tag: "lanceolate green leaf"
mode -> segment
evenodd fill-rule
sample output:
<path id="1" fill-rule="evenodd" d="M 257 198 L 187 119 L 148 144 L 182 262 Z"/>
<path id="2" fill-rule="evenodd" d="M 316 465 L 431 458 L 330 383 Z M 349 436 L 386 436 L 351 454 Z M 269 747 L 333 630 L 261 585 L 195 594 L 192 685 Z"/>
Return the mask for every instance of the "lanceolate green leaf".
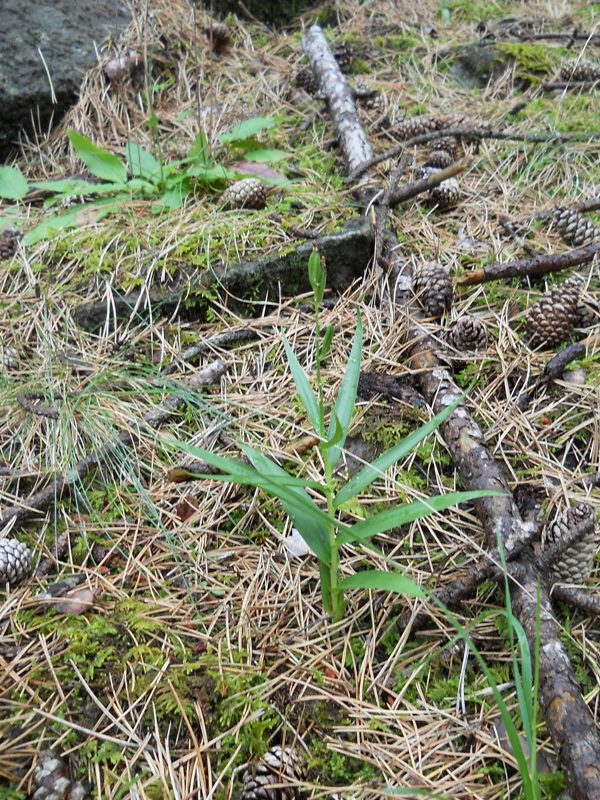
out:
<path id="1" fill-rule="evenodd" d="M 330 541 L 327 527 L 319 518 L 320 512 L 318 508 L 302 488 L 296 487 L 290 487 L 290 491 L 297 496 L 301 504 L 300 507 L 293 507 L 286 501 L 282 499 L 282 504 L 306 543 L 321 562 L 328 565 L 330 560 Z M 247 446 L 240 446 L 260 474 L 276 481 L 284 481 L 290 477 L 287 472 L 261 453 Z"/>
<path id="2" fill-rule="evenodd" d="M 423 590 L 408 576 L 394 572 L 388 572 L 377 570 L 366 570 L 358 573 L 343 580 L 340 584 L 340 588 L 358 588 L 374 590 L 392 591 L 407 596 L 416 597 L 423 600 L 427 597 Z"/>
<path id="3" fill-rule="evenodd" d="M 489 496 L 501 496 L 501 492 L 482 490 L 476 490 L 437 496 L 405 505 L 378 513 L 352 526 L 349 532 L 342 531 L 337 538 L 338 545 L 346 544 L 367 539 L 392 528 L 404 525 L 429 515 L 434 512 L 443 510 L 459 503 Z"/>
<path id="4" fill-rule="evenodd" d="M 121 183 L 125 181 L 127 177 L 127 171 L 124 163 L 117 157 L 111 153 L 97 146 L 86 137 L 73 131 L 69 131 L 68 137 L 72 144 L 77 155 L 86 166 L 92 174 L 104 180 L 116 183 Z"/>
<path id="5" fill-rule="evenodd" d="M 371 464 L 367 465 L 342 487 L 336 496 L 334 503 L 336 508 L 366 489 L 373 481 L 399 460 L 410 453 L 423 439 L 437 428 L 456 408 L 463 400 L 466 395 L 463 395 L 445 409 L 393 447 L 374 460 Z"/>
<path id="6" fill-rule="evenodd" d="M 346 438 L 354 411 L 360 371 L 362 344 L 362 321 L 358 312 L 355 338 L 345 372 L 336 400 L 329 426 L 328 438 L 332 439 L 335 431 L 337 418 L 344 434 L 339 443 L 330 449 L 329 458 L 331 468 L 334 468 L 338 460 Z"/>
<path id="7" fill-rule="evenodd" d="M 321 435 L 321 426 L 318 402 L 306 375 L 288 342 L 284 334 L 281 334 L 287 357 L 298 394 L 308 416 L 310 422 L 317 435 Z"/>
<path id="8" fill-rule="evenodd" d="M 152 154 L 139 145 L 128 141 L 126 148 L 127 163 L 132 176 L 144 178 L 154 181 L 160 181 L 163 175 L 163 166 L 159 160 L 155 158 Z"/>

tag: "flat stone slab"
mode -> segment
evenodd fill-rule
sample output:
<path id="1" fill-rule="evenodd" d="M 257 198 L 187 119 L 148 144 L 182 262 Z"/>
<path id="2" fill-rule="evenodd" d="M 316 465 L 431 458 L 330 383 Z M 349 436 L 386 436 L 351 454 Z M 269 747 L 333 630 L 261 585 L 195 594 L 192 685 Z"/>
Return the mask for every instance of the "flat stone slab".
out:
<path id="1" fill-rule="evenodd" d="M 147 318 L 151 308 L 154 318 L 158 312 L 163 316 L 179 315 L 187 319 L 204 319 L 210 306 L 210 300 L 205 299 L 209 294 L 217 295 L 232 311 L 247 316 L 258 310 L 266 298 L 276 302 L 280 296 L 294 296 L 310 290 L 307 271 L 308 259 L 313 248 L 313 242 L 309 241 L 298 246 L 294 251 L 251 262 L 244 261 L 202 272 L 185 278 L 177 286 L 149 293 L 120 293 L 115 289 L 109 306 L 106 302 L 83 303 L 75 307 L 73 314 L 77 324 L 85 330 L 97 331 L 107 323 L 111 324 L 128 319 L 134 312 L 142 318 Z M 342 292 L 356 279 L 362 276 L 372 256 L 374 239 L 374 233 L 368 218 L 358 217 L 348 222 L 340 231 L 325 235 L 314 241 L 327 267 L 327 286 L 335 292 Z"/>

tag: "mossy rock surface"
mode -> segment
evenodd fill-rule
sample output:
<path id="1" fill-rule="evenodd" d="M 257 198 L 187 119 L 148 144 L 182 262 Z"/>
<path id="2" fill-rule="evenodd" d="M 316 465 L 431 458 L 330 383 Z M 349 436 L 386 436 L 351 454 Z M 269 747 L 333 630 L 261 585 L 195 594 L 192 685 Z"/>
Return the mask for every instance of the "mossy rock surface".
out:
<path id="1" fill-rule="evenodd" d="M 310 240 L 291 251 L 254 261 L 243 261 L 184 276 L 168 287 L 151 295 L 149 304 L 138 292 L 114 292 L 113 317 L 118 320 L 129 317 L 135 308 L 143 317 L 145 307 L 166 315 L 178 314 L 190 319 L 204 319 L 212 297 L 226 293 L 236 298 L 227 304 L 237 313 L 248 314 L 267 298 L 278 299 L 280 292 L 290 297 L 310 290 L 306 267 L 314 243 Z M 357 278 L 362 276 L 372 255 L 373 231 L 370 222 L 364 217 L 357 217 L 346 224 L 340 231 L 322 236 L 314 241 L 327 266 L 327 286 L 335 292 L 342 292 Z M 106 302 L 79 304 L 73 313 L 79 326 L 90 331 L 97 330 L 105 324 L 107 311 Z"/>

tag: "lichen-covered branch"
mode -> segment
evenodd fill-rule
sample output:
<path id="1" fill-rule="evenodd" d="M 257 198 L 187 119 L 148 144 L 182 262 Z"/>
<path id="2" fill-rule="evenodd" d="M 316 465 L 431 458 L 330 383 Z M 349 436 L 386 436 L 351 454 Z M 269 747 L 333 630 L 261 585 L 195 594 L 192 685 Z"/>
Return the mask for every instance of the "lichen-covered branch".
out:
<path id="1" fill-rule="evenodd" d="M 353 93 L 335 59 L 320 26 L 314 24 L 303 39 L 303 48 L 312 69 L 319 82 L 321 92 L 326 97 L 334 124 L 339 145 L 343 154 L 348 172 L 354 172 L 373 157 L 373 151 L 363 129 L 355 106 Z"/>

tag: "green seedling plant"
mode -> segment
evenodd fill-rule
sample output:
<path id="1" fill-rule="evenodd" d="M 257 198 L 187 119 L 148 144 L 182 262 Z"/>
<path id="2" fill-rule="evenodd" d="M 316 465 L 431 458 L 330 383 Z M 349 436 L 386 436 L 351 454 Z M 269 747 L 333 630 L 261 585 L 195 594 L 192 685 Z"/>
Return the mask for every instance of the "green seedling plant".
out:
<path id="1" fill-rule="evenodd" d="M 255 138 L 263 130 L 274 127 L 276 121 L 272 118 L 257 117 L 242 122 L 220 137 L 220 146 L 216 154 L 212 154 L 207 138 L 202 131 L 198 133 L 186 156 L 182 159 L 166 163 L 138 144 L 129 141 L 125 148 L 124 159 L 96 145 L 88 138 L 74 131 L 69 131 L 67 136 L 75 152 L 95 181 L 76 178 L 33 182 L 29 182 L 17 167 L 0 167 L 0 198 L 7 200 L 25 200 L 32 189 L 50 193 L 44 204 L 45 208 L 69 203 L 78 198 L 85 201 L 70 207 L 68 211 L 46 218 L 27 233 L 24 238 L 25 244 L 33 244 L 61 230 L 76 226 L 92 210 L 96 219 L 113 212 L 123 205 L 138 200 L 153 200 L 152 210 L 157 213 L 182 206 L 187 198 L 199 185 L 212 190 L 224 188 L 230 180 L 248 176 L 248 162 L 258 165 L 283 159 L 286 154 L 281 151 L 267 148 Z M 258 177 L 269 182 L 286 183 L 278 173 L 257 167 Z M 234 168 L 242 157 L 247 169 L 243 174 Z M 224 166 L 223 161 L 231 166 Z"/>
<path id="2" fill-rule="evenodd" d="M 219 474 L 204 476 L 214 480 L 255 487 L 279 499 L 296 528 L 319 562 L 321 593 L 324 607 L 334 622 L 341 620 L 345 612 L 344 585 L 340 580 L 340 551 L 344 545 L 358 545 L 376 549 L 372 542 L 373 537 L 459 503 L 487 496 L 490 492 L 478 490 L 453 493 L 397 506 L 350 525 L 343 521 L 343 507 L 368 487 L 389 468 L 409 453 L 448 417 L 460 400 L 450 406 L 365 467 L 340 487 L 334 474 L 352 421 L 358 387 L 363 339 L 361 318 L 357 313 L 356 332 L 349 359 L 333 408 L 325 404 L 322 365 L 330 350 L 334 331 L 330 325 L 321 333 L 320 306 L 324 296 L 326 277 L 318 251 L 314 250 L 309 260 L 309 278 L 313 290 L 316 346 L 315 371 L 316 393 L 284 334 L 281 338 L 299 397 L 316 436 L 323 466 L 321 481 L 311 481 L 291 476 L 274 461 L 261 452 L 243 443 L 238 446 L 249 463 L 236 459 L 222 457 L 204 449 L 178 441 L 177 446 L 219 470 Z M 406 578 L 407 593 L 411 594 L 413 582 Z"/>

